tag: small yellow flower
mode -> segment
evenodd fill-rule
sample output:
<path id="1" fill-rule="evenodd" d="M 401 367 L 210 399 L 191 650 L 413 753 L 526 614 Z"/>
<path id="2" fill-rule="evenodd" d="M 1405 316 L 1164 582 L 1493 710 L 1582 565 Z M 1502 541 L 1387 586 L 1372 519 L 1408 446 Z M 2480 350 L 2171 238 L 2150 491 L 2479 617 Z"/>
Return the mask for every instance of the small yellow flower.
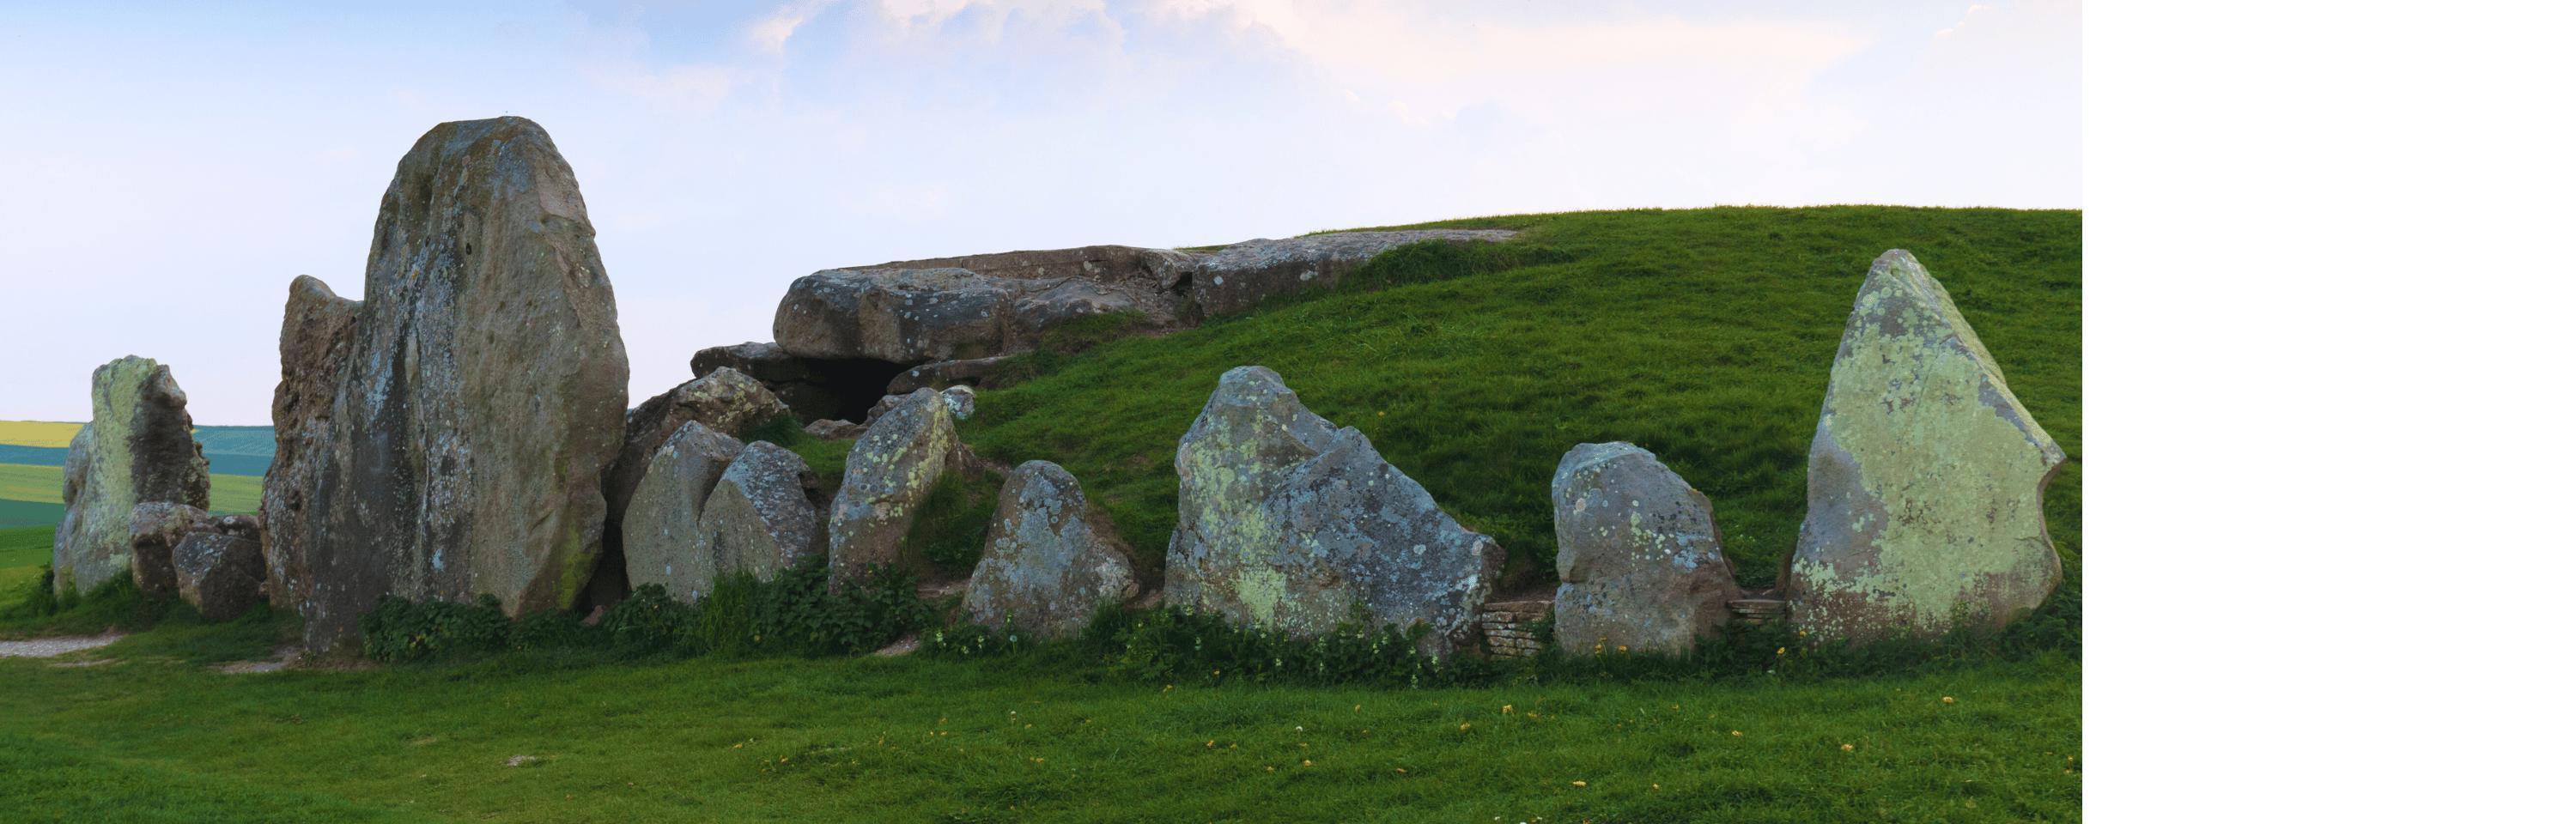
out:
<path id="1" fill-rule="evenodd" d="M 1618 652 L 1623 653 L 1629 652 L 1629 647 L 1626 645 L 1620 645 L 1616 647 Z"/>
<path id="2" fill-rule="evenodd" d="M 1734 737 L 1742 737 L 1743 733 L 1739 730 L 1732 730 L 1730 734 Z"/>
<path id="3" fill-rule="evenodd" d="M 1849 743 L 1845 743 L 1840 746 L 1841 751 L 1849 752 L 1854 750 L 1854 745 Z"/>
<path id="4" fill-rule="evenodd" d="M 1265 766 L 1265 772 L 1275 772 L 1276 768 L 1272 766 Z"/>
<path id="5" fill-rule="evenodd" d="M 1353 708 L 1353 712 L 1357 712 L 1361 710 L 1361 704 L 1355 704 Z"/>
<path id="6" fill-rule="evenodd" d="M 1587 782 L 1580 780 L 1575 780 L 1571 782 L 1572 786 L 1579 788 L 1586 787 L 1588 786 Z"/>
<path id="7" fill-rule="evenodd" d="M 1459 726 L 1459 731 L 1468 731 L 1471 727 L 1471 723 L 1463 722 Z"/>
<path id="8" fill-rule="evenodd" d="M 1504 704 L 1501 710 L 1502 714 L 1508 715 L 1514 712 L 1514 705 L 1510 704 Z"/>
<path id="9" fill-rule="evenodd" d="M 1785 647 L 1779 647 L 1775 652 L 1775 654 L 1780 655 L 1785 655 Z"/>
<path id="10" fill-rule="evenodd" d="M 1395 772 L 1402 774 L 1406 774 L 1407 770 L 1404 768 L 1395 768 Z"/>
<path id="11" fill-rule="evenodd" d="M 1650 789 L 1653 791 L 1660 791 L 1660 783 L 1650 784 Z"/>
<path id="12" fill-rule="evenodd" d="M 742 749 L 745 745 L 741 743 L 738 743 L 732 746 L 735 749 Z"/>
<path id="13" fill-rule="evenodd" d="M 1940 699 L 1943 704 L 1955 704 L 1956 702 L 1955 698 L 1951 696 L 1944 696 Z"/>
<path id="14" fill-rule="evenodd" d="M 1042 757 L 1032 757 L 1032 762 L 1036 764 L 1043 764 L 1045 759 Z"/>
<path id="15" fill-rule="evenodd" d="M 1206 748 L 1213 749 L 1215 745 L 1215 743 L 1212 739 L 1205 743 Z"/>

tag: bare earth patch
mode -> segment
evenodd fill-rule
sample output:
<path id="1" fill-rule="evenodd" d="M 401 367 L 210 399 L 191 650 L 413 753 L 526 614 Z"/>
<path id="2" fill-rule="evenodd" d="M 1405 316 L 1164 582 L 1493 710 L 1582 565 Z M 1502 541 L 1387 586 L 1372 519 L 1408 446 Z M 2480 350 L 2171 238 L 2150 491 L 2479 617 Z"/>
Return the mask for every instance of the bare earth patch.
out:
<path id="1" fill-rule="evenodd" d="M 119 634 L 109 633 L 93 636 L 72 636 L 0 641 L 0 658 L 11 657 L 49 657 L 106 646 L 123 636 Z"/>

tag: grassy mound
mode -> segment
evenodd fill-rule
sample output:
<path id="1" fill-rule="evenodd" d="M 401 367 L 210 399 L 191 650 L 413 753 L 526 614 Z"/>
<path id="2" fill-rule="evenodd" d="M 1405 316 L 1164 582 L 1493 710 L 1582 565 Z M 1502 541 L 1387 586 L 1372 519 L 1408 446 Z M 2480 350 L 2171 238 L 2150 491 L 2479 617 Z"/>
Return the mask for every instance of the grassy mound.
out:
<path id="1" fill-rule="evenodd" d="M 1170 336 L 1106 342 L 1023 382 L 983 393 L 962 435 L 981 455 L 1011 463 L 1040 458 L 1064 464 L 1108 511 L 1150 576 L 1157 576 L 1177 508 L 1172 453 L 1224 369 L 1254 363 L 1274 368 L 1317 414 L 1360 431 L 1468 527 L 1493 535 L 1508 549 L 1507 588 L 1552 581 L 1554 546 L 1548 484 L 1560 456 L 1577 443 L 1622 440 L 1648 448 L 1711 499 L 1726 552 L 1747 584 L 1771 585 L 1804 517 L 1805 457 L 1845 318 L 1872 259 L 1889 248 L 1909 248 L 1945 285 L 1999 363 L 2016 394 L 2072 457 L 2081 455 L 2081 216 L 2080 212 L 1831 207 L 1618 211 L 1506 217 L 1423 224 L 1434 227 L 1505 227 L 1525 230 L 1516 242 L 1468 252 L 1421 246 L 1375 260 L 1334 294 L 1284 304 Z M 2052 535 L 2071 562 L 2080 551 L 2081 465 L 2069 465 L 2046 495 Z"/>

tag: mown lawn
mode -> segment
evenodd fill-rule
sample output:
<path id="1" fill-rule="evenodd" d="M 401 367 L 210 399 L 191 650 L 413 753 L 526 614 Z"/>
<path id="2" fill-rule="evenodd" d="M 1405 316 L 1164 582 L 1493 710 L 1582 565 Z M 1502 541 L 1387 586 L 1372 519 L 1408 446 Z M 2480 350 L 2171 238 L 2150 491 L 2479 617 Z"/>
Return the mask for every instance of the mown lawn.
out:
<path id="1" fill-rule="evenodd" d="M 1817 682 L 1591 683 L 1418 690 L 1245 685 L 1171 687 L 1057 672 L 1015 659 L 960 662 L 907 658 L 731 660 L 559 667 L 528 658 L 359 672 L 214 673 L 177 657 L 203 647 L 255 648 L 238 628 L 167 627 L 90 654 L 118 663 L 71 669 L 19 658 L 0 661 L 0 820 L 21 821 L 1105 821 L 2067 821 L 2080 817 L 2080 667 L 2056 658 L 1910 676 Z"/>
<path id="2" fill-rule="evenodd" d="M 35 526 L 0 529 L 0 598 L 15 598 L 28 587 L 51 561 L 52 544 L 55 526 Z"/>

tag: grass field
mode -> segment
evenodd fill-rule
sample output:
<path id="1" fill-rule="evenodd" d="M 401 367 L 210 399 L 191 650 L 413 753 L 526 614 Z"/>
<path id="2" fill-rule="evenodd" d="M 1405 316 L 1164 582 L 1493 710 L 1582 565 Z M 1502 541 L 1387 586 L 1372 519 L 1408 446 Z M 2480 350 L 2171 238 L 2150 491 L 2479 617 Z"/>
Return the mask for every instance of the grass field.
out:
<path id="1" fill-rule="evenodd" d="M 30 421 L 0 421 L 0 445 L 12 445 L 59 448 L 68 447 L 82 425 L 77 423 Z"/>
<path id="2" fill-rule="evenodd" d="M 50 563 L 54 525 L 0 528 L 0 598 L 15 598 L 38 577 L 43 567 Z"/>
<path id="3" fill-rule="evenodd" d="M 62 473 L 60 467 L 0 464 L 0 527 L 21 526 L 58 523 L 62 516 Z M 254 512 L 258 509 L 262 478 L 255 476 L 210 474 L 210 511 L 228 514 Z"/>
<path id="4" fill-rule="evenodd" d="M 17 821 L 1246 821 L 2072 821 L 2082 814 L 2082 664 L 2070 650 L 1903 669 L 1876 676 L 1751 675 L 1711 680 L 1604 680 L 1521 675 L 1481 688 L 1153 684 L 1062 653 L 961 661 L 911 657 L 609 660 L 605 653 L 509 653 L 472 662 L 246 675 L 211 673 L 208 663 L 262 657 L 286 629 L 265 615 L 214 627 L 181 616 L 87 656 L 115 663 L 74 668 L 0 658 L 0 820 Z M 1578 441 L 1633 440 L 1652 449 L 1711 498 L 1742 578 L 1767 584 L 1803 513 L 1804 455 L 1843 318 L 1870 260 L 1889 247 L 1910 248 L 1947 285 L 2026 405 L 2072 455 L 2081 455 L 2080 213 L 1829 207 L 1585 213 L 1458 222 L 1527 228 L 1520 252 L 1417 252 L 1375 265 L 1349 290 L 1160 338 L 1126 340 L 1046 361 L 1034 380 L 983 393 L 963 434 L 987 458 L 1056 460 L 1074 471 L 1154 569 L 1173 517 L 1172 450 L 1224 368 L 1254 362 L 1276 368 L 1318 413 L 1362 431 L 1457 516 L 1503 541 L 1523 583 L 1549 576 L 1548 479 L 1560 454 Z M 2080 465 L 2069 465 L 2048 492 L 2052 535 L 2080 581 Z"/>

